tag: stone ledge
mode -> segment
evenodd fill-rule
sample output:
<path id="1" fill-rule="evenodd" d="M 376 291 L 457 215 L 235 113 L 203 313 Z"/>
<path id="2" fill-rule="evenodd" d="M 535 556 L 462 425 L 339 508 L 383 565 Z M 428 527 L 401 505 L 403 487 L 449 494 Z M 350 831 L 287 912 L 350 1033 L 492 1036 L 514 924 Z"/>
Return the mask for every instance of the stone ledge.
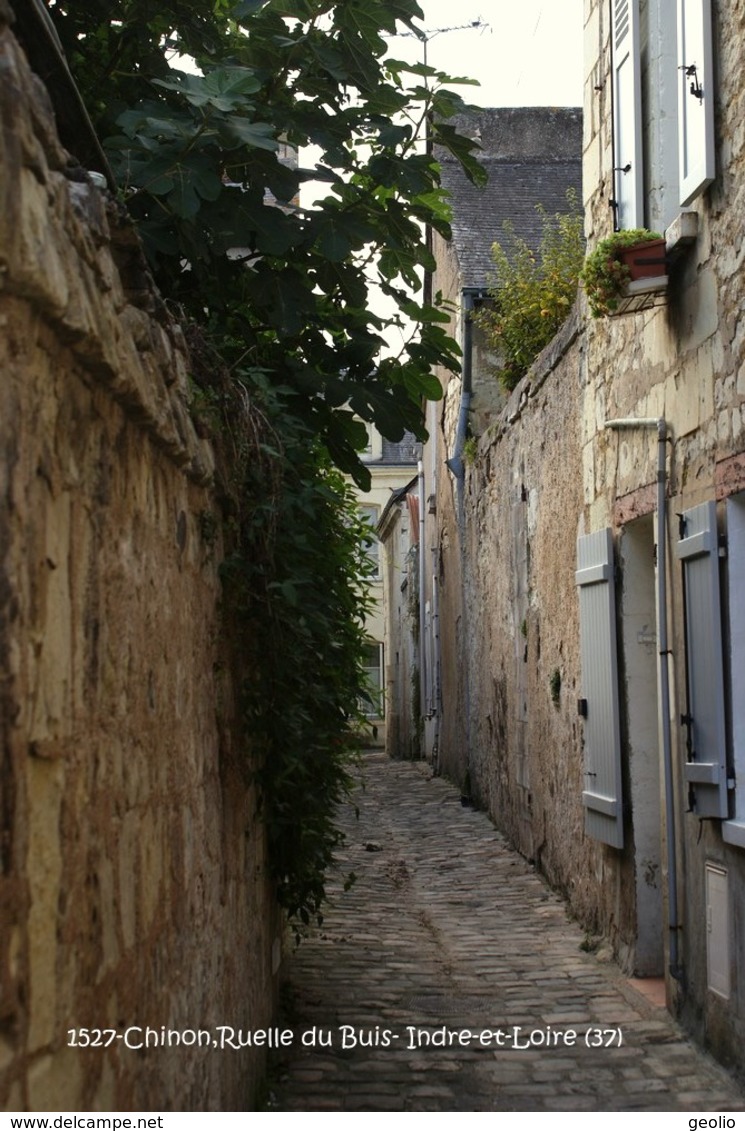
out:
<path id="1" fill-rule="evenodd" d="M 136 231 L 117 204 L 80 176 L 56 138 L 53 113 L 46 92 L 29 68 L 24 53 L 10 32 L 0 24 L 0 119 L 5 125 L 0 134 L 0 294 L 25 300 L 50 325 L 91 381 L 104 385 L 132 419 L 138 422 L 158 446 L 191 478 L 203 485 L 211 480 L 215 463 L 210 444 L 199 438 L 187 407 L 189 358 L 180 327 L 171 320 L 149 274 Z"/>
<path id="2" fill-rule="evenodd" d="M 528 403 L 535 397 L 551 374 L 578 338 L 582 327 L 578 300 L 572 308 L 567 318 L 550 342 L 538 356 L 528 372 L 512 392 L 507 403 L 496 421 L 485 430 L 479 443 L 479 450 L 486 451 L 493 443 L 498 441 L 507 429 L 519 419 Z"/>
<path id="3" fill-rule="evenodd" d="M 698 222 L 699 218 L 697 212 L 681 212 L 665 231 L 666 249 L 666 255 L 677 255 L 687 247 L 691 246 L 696 241 L 698 234 Z"/>

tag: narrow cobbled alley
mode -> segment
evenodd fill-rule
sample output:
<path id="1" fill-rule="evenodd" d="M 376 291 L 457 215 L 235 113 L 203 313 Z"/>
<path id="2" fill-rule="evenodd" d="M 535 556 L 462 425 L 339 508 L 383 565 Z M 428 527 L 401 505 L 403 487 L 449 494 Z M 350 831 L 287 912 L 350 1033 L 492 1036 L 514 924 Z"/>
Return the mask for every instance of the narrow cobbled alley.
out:
<path id="1" fill-rule="evenodd" d="M 276 1069 L 270 1103 L 276 1110 L 309 1111 L 704 1111 L 745 1111 L 745 1095 L 724 1070 L 687 1040 L 665 1009 L 637 990 L 609 959 L 583 950 L 584 934 L 528 863 L 510 849 L 485 814 L 462 806 L 457 791 L 423 764 L 393 762 L 371 752 L 364 757 L 364 789 L 358 790 L 359 821 L 349 814 L 345 823 L 348 838 L 322 930 L 303 943 L 289 963 L 285 1024 L 294 1038 Z M 343 877 L 352 870 L 358 879 L 350 890 L 343 890 Z"/>

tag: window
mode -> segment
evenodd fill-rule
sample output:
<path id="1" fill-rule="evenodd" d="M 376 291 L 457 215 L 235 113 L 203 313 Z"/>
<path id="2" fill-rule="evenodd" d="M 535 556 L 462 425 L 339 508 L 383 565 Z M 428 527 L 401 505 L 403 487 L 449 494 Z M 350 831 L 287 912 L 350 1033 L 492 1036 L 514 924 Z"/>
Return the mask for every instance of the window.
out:
<path id="1" fill-rule="evenodd" d="M 711 0 L 612 0 L 614 198 L 617 228 L 647 227 L 662 230 L 710 184 L 715 174 Z"/>
<path id="2" fill-rule="evenodd" d="M 370 462 L 382 459 L 382 436 L 373 425 L 369 423 L 365 423 L 368 436 L 367 445 L 360 453 L 360 458 L 362 462 Z"/>
<path id="3" fill-rule="evenodd" d="M 379 507 L 372 505 L 361 505 L 359 509 L 361 514 L 366 521 L 370 528 L 370 532 L 369 537 L 366 537 L 364 545 L 368 557 L 374 568 L 373 579 L 380 579 L 380 543 L 374 531 L 377 525 L 379 518 Z"/>
<path id="4" fill-rule="evenodd" d="M 383 684 L 382 680 L 383 670 L 383 647 L 382 643 L 370 641 L 366 646 L 363 664 L 366 685 L 364 698 L 360 702 L 360 709 L 363 715 L 370 719 L 380 719 L 384 718 Z"/>

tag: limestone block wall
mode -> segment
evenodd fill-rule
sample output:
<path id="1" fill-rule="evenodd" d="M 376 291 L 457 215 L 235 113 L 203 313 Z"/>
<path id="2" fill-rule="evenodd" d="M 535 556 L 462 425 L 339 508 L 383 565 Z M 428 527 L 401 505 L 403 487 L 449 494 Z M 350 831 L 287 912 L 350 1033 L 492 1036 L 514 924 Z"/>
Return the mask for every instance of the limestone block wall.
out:
<path id="1" fill-rule="evenodd" d="M 490 812 L 515 845 L 567 896 L 574 912 L 588 929 L 608 936 L 617 955 L 627 956 L 633 942 L 634 901 L 625 885 L 622 856 L 585 836 L 582 798 L 584 765 L 582 723 L 576 711 L 581 689 L 578 606 L 574 577 L 577 537 L 582 517 L 581 411 L 585 364 L 577 309 L 510 398 L 502 415 L 480 438 L 477 457 L 467 471 L 466 588 L 469 620 L 476 626 L 464 654 L 470 688 L 470 784 L 476 802 Z"/>
<path id="2" fill-rule="evenodd" d="M 721 535 L 729 536 L 725 502 L 745 491 L 743 412 L 745 404 L 745 285 L 743 274 L 745 239 L 745 132 L 742 127 L 744 46 L 742 5 L 720 0 L 713 9 L 716 177 L 711 185 L 688 205 L 696 218 L 699 233 L 690 247 L 675 249 L 666 303 L 651 311 L 588 323 L 586 335 L 587 363 L 582 434 L 585 521 L 588 531 L 611 525 L 621 546 L 636 519 L 654 510 L 655 437 L 646 429 L 615 433 L 602 430 L 603 420 L 619 417 L 665 417 L 671 437 L 668 452 L 669 621 L 671 634 L 672 718 L 678 834 L 677 858 L 681 883 L 680 944 L 686 982 L 669 987 L 677 1008 L 699 1037 L 724 1059 L 740 1065 L 745 1021 L 745 988 L 742 977 L 745 942 L 741 912 L 745 895 L 745 852 L 723 838 L 723 821 L 699 819 L 691 807 L 684 780 L 685 734 L 678 722 L 685 709 L 684 611 L 680 564 L 673 558 L 681 511 L 717 499 Z M 611 190 L 609 58 L 609 5 L 586 0 L 585 198 L 588 233 L 594 241 L 610 231 L 608 200 Z M 728 886 L 725 960 L 730 983 L 728 993 L 712 991 L 707 938 L 706 867 L 720 868 Z M 726 579 L 733 576 L 723 544 L 720 568 L 723 594 L 722 621 L 725 637 L 725 694 L 732 717 L 737 718 L 739 708 L 728 681 L 741 664 L 728 641 L 730 610 L 742 600 L 737 587 L 726 594 Z M 739 766 L 738 744 L 729 734 L 729 759 Z M 658 206 L 650 190 L 645 203 L 648 218 Z M 651 17 L 657 7 L 649 0 L 641 8 Z M 733 802 L 739 808 L 740 774 Z"/>
<path id="3" fill-rule="evenodd" d="M 630 973 L 667 976 L 668 1004 L 718 1057 L 741 1069 L 745 1025 L 745 831 L 742 683 L 742 587 L 742 542 L 733 540 L 745 517 L 745 275 L 745 132 L 742 125 L 745 69 L 742 4 L 719 0 L 714 9 L 717 174 L 712 184 L 690 204 L 699 231 L 692 243 L 671 248 L 669 287 L 663 303 L 646 311 L 593 321 L 584 300 L 478 440 L 477 457 L 466 470 L 465 541 L 461 552 L 455 487 L 443 474 L 425 544 L 439 574 L 443 716 L 437 764 L 471 792 L 519 848 L 562 890 L 587 930 L 607 936 L 615 955 Z M 674 555 L 680 513 L 708 500 L 718 503 L 723 675 L 730 796 L 729 820 L 701 819 L 692 807 L 685 777 L 685 638 L 681 564 Z M 617 584 L 612 624 L 616 630 L 624 848 L 610 847 L 584 834 L 584 730 L 576 705 L 582 688 L 576 569 L 577 537 L 611 528 Z M 587 0 L 583 172 L 586 230 L 590 246 L 612 231 L 613 165 L 611 123 L 610 0 Z M 669 921 L 670 864 L 665 843 L 670 811 L 664 797 L 657 676 L 655 557 L 656 429 L 608 430 L 608 419 L 667 420 L 667 596 L 678 913 L 671 932 Z M 646 110 L 645 155 L 659 162 L 645 178 L 649 222 L 680 195 L 662 182 L 670 166 L 669 138 L 650 140 L 655 101 Z M 454 378 L 446 386 L 444 408 L 430 419 L 430 475 L 452 454 L 461 386 Z M 643 0 L 639 7 L 650 38 L 654 20 L 670 20 L 670 4 Z M 443 293 L 455 294 L 452 263 L 440 254 Z M 681 978 L 669 975 L 672 932 L 678 943 Z M 716 895 L 707 894 L 708 883 L 721 884 Z"/>
<path id="4" fill-rule="evenodd" d="M 262 1072 L 261 1050 L 187 1046 L 131 1049 L 114 1037 L 107 1047 L 71 1047 L 71 1030 L 213 1030 L 220 1025 L 259 1029 L 272 1015 L 277 925 L 265 872 L 265 847 L 238 732 L 234 685 L 222 636 L 213 451 L 197 434 L 189 414 L 188 357 L 182 337 L 148 283 L 136 238 L 116 206 L 89 183 L 56 141 L 52 108 L 0 13 L 0 628 L 2 727 L 0 742 L 0 1105 L 12 1110 L 246 1110 Z"/>

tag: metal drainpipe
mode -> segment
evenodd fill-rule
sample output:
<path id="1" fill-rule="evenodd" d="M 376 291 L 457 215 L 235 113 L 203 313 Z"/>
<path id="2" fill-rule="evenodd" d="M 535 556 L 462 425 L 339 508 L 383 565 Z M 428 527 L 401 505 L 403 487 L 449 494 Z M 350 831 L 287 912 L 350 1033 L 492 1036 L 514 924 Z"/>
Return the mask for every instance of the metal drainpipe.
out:
<path id="1" fill-rule="evenodd" d="M 462 336 L 463 344 L 462 389 L 453 455 L 446 463 L 456 480 L 457 510 L 458 526 L 461 531 L 464 518 L 464 490 L 465 468 L 463 460 L 463 452 L 466 436 L 472 393 L 472 355 L 474 294 L 465 288 L 462 294 L 463 306 L 463 327 Z"/>
<path id="2" fill-rule="evenodd" d="M 439 592 L 437 575 L 433 572 L 432 611 L 433 643 L 434 669 L 432 674 L 433 692 L 434 725 L 433 748 L 433 766 L 437 768 L 439 757 L 440 723 L 441 715 L 440 662 L 439 598 Z M 432 556 L 436 556 L 435 551 Z"/>
<path id="3" fill-rule="evenodd" d="M 419 549 L 418 566 L 419 588 L 419 649 L 420 653 L 419 662 L 420 686 L 420 713 L 423 719 L 426 713 L 426 661 L 425 620 L 426 598 L 425 586 L 426 574 L 424 551 L 425 523 L 425 479 L 423 461 L 419 460 L 418 465 L 419 526 Z"/>
<path id="4" fill-rule="evenodd" d="M 463 344 L 462 389 L 453 456 L 445 462 L 456 479 L 456 502 L 458 537 L 460 554 L 461 574 L 462 637 L 466 649 L 463 658 L 466 766 L 470 778 L 471 726 L 471 704 L 468 654 L 469 632 L 469 620 L 467 610 L 465 528 L 465 467 L 463 455 L 472 395 L 473 328 L 474 290 L 465 288 L 462 292 L 463 325 L 462 338 Z"/>
<path id="5" fill-rule="evenodd" d="M 678 895 L 675 806 L 672 759 L 667 602 L 666 561 L 667 522 L 666 517 L 666 443 L 669 435 L 665 418 L 621 418 L 604 422 L 604 427 L 616 430 L 636 428 L 656 428 L 658 437 L 657 480 L 656 506 L 658 531 L 657 546 L 657 628 L 659 663 L 659 706 L 662 737 L 665 792 L 666 824 L 666 840 L 668 867 L 668 895 L 669 973 L 680 982 L 684 977 L 679 955 Z"/>

